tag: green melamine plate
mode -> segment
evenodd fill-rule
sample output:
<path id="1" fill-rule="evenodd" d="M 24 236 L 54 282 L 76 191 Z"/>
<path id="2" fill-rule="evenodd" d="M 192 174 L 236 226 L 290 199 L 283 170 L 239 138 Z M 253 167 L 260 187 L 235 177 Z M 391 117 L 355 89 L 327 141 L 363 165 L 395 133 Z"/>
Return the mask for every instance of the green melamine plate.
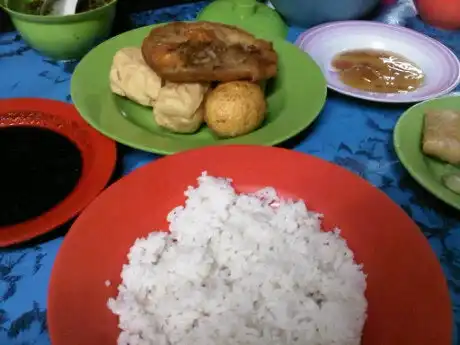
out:
<path id="1" fill-rule="evenodd" d="M 447 172 L 456 171 L 460 174 L 460 169 L 451 165 L 427 156 L 423 153 L 421 145 L 422 141 L 424 113 L 429 109 L 447 109 L 460 110 L 460 96 L 446 96 L 417 104 L 406 111 L 400 118 L 394 130 L 394 144 L 396 152 L 401 162 L 416 181 L 433 194 L 448 204 L 460 210 L 460 195 L 456 194 L 445 187 L 442 182 L 442 175 Z"/>
<path id="2" fill-rule="evenodd" d="M 171 154 L 189 149 L 212 145 L 231 144 L 275 145 L 294 136 L 310 125 L 319 114 L 325 102 L 327 90 L 325 79 L 320 69 L 310 57 L 295 46 L 280 39 L 273 42 L 274 46 L 279 55 L 279 75 L 268 82 L 266 92 L 268 103 L 267 119 L 259 129 L 249 134 L 231 139 L 217 139 L 205 125 L 195 134 L 175 134 L 156 126 L 151 108 L 146 108 L 111 93 L 109 82 L 109 73 L 114 54 L 121 48 L 132 46 L 141 46 L 142 41 L 153 27 L 143 27 L 117 36 L 96 47 L 84 57 L 75 70 L 71 83 L 71 94 L 73 102 L 83 118 L 92 126 L 105 135 L 121 143 L 139 149 L 161 154 Z"/>

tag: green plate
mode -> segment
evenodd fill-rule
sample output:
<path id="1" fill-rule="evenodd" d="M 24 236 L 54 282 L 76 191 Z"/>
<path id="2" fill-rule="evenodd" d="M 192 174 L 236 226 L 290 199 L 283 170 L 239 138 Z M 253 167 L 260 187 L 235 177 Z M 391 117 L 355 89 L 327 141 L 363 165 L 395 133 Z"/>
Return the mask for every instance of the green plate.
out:
<path id="1" fill-rule="evenodd" d="M 320 69 L 310 57 L 295 46 L 282 40 L 274 41 L 274 46 L 279 55 L 279 75 L 268 82 L 266 91 L 268 103 L 267 119 L 259 129 L 249 134 L 231 139 L 217 139 L 205 125 L 196 134 L 174 134 L 157 126 L 153 117 L 152 110 L 141 106 L 111 93 L 109 82 L 109 73 L 114 54 L 123 47 L 138 46 L 153 27 L 143 27 L 115 37 L 99 45 L 84 57 L 75 70 L 71 84 L 71 94 L 73 102 L 83 118 L 92 126 L 105 135 L 123 144 L 142 150 L 163 154 L 170 154 L 198 147 L 223 144 L 244 144 L 275 145 L 294 136 L 310 125 L 319 114 L 325 102 L 327 90 L 325 79 Z"/>
<path id="2" fill-rule="evenodd" d="M 400 118 L 394 130 L 394 144 L 396 152 L 402 163 L 415 180 L 437 197 L 455 208 L 460 209 L 460 195 L 456 194 L 445 187 L 442 182 L 441 177 L 445 172 L 456 171 L 460 173 L 460 169 L 427 156 L 423 154 L 421 146 L 423 128 L 424 112 L 429 109 L 449 109 L 460 110 L 460 96 L 452 96 L 452 95 L 423 102 L 416 105 L 407 110 Z"/>

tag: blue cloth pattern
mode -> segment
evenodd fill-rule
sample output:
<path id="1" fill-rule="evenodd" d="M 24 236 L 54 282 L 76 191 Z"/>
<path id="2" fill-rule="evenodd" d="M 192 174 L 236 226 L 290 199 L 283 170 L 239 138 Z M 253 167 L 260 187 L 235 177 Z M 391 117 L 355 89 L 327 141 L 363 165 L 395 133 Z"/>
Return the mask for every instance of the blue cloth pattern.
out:
<path id="1" fill-rule="evenodd" d="M 460 344 L 457 334 L 460 324 L 460 218 L 458 212 L 442 203 L 423 189 L 411 178 L 398 161 L 392 145 L 392 132 L 399 115 L 408 107 L 403 105 L 386 106 L 350 98 L 329 91 L 328 101 L 322 114 L 312 127 L 282 146 L 321 157 L 345 167 L 363 177 L 386 193 L 409 214 L 420 227 L 440 260 L 448 282 L 455 316 L 454 339 L 453 344 Z M 68 227 L 64 226 L 46 237 L 25 245 L 0 251 L 0 345 L 50 345 L 46 322 L 47 293 L 52 264 Z M 74 63 L 57 63 L 42 57 L 29 48 L 16 33 L 0 34 L 0 98 L 23 97 L 40 97 L 70 102 L 70 79 Z M 202 2 L 137 14 L 132 17 L 138 26 L 167 21 L 193 19 L 206 2 Z M 405 21 L 407 26 L 442 41 L 460 56 L 460 34 L 434 29 L 414 17 Z M 121 174 L 126 174 L 142 165 L 155 159 L 156 155 L 135 150 L 119 145 L 120 156 L 119 169 Z M 302 30 L 292 28 L 289 33 L 289 40 L 293 41 Z"/>

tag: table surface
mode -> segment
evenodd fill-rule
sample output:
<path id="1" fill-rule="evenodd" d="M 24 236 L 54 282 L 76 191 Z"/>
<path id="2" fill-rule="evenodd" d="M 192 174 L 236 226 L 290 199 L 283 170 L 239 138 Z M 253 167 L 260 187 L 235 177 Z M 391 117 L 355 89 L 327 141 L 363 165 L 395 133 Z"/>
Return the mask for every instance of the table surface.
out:
<path id="1" fill-rule="evenodd" d="M 457 331 L 460 325 L 460 219 L 458 212 L 439 201 L 422 189 L 407 173 L 397 159 L 392 144 L 392 132 L 398 117 L 408 107 L 404 105 L 382 105 L 348 98 L 329 91 L 327 103 L 321 115 L 314 125 L 299 136 L 281 146 L 318 156 L 355 172 L 383 191 L 405 210 L 420 227 L 440 260 L 449 286 L 455 318 L 453 344 L 458 344 Z M 51 269 L 66 230 L 65 226 L 44 239 L 14 248 L 0 250 L 0 345 L 49 345 L 46 321 L 47 293 Z M 0 35 L 0 98 L 25 97 L 40 97 L 70 102 L 70 80 L 74 65 L 69 63 L 56 63 L 40 56 L 28 47 L 15 32 Z M 193 19 L 205 3 L 198 3 L 136 14 L 132 20 L 139 26 L 166 21 Z M 449 33 L 429 27 L 415 17 L 407 21 L 405 25 L 442 41 L 460 56 L 460 32 Z M 155 159 L 155 155 L 119 146 L 119 174 L 126 174 L 144 164 Z M 292 42 L 301 31 L 291 27 L 288 37 Z"/>

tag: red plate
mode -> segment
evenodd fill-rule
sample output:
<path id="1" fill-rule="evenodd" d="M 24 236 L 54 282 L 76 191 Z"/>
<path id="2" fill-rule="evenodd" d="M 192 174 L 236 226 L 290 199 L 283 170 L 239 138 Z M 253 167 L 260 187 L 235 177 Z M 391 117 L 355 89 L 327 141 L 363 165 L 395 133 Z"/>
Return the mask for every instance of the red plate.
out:
<path id="1" fill-rule="evenodd" d="M 304 199 L 309 206 L 325 215 L 325 229 L 338 225 L 359 262 L 363 263 L 368 277 L 367 297 L 369 302 L 368 317 L 361 345 L 451 345 L 452 333 L 452 313 L 446 282 L 436 257 L 420 230 L 405 213 L 384 194 L 360 178 L 344 169 L 312 156 L 276 148 L 249 146 L 222 146 L 189 151 L 165 158 L 137 170 L 112 186 L 98 197 L 77 219 L 65 239 L 53 268 L 49 293 L 48 324 L 53 345 L 115 345 L 118 334 L 117 319 L 106 307 L 107 298 L 116 295 L 122 264 L 126 262 L 126 254 L 136 238 L 147 235 L 153 229 L 164 228 L 168 225 L 165 218 L 169 210 L 184 202 L 184 191 L 189 185 L 196 184 L 196 179 L 204 169 L 212 175 L 231 177 L 239 191 L 250 191 L 266 186 L 273 186 L 283 195 Z M 109 288 L 105 286 L 106 279 L 113 283 Z"/>
<path id="2" fill-rule="evenodd" d="M 62 202 L 41 216 L 13 226 L 0 227 L 0 246 L 10 245 L 31 239 L 50 231 L 74 217 L 96 197 L 109 181 L 116 162 L 116 148 L 114 142 L 103 136 L 86 124 L 77 111 L 72 105 L 63 102 L 41 99 L 10 99 L 0 100 L 0 127 L 11 126 L 34 126 L 48 128 L 65 136 L 74 142 L 82 153 L 83 165 L 82 175 L 76 187 Z"/>

